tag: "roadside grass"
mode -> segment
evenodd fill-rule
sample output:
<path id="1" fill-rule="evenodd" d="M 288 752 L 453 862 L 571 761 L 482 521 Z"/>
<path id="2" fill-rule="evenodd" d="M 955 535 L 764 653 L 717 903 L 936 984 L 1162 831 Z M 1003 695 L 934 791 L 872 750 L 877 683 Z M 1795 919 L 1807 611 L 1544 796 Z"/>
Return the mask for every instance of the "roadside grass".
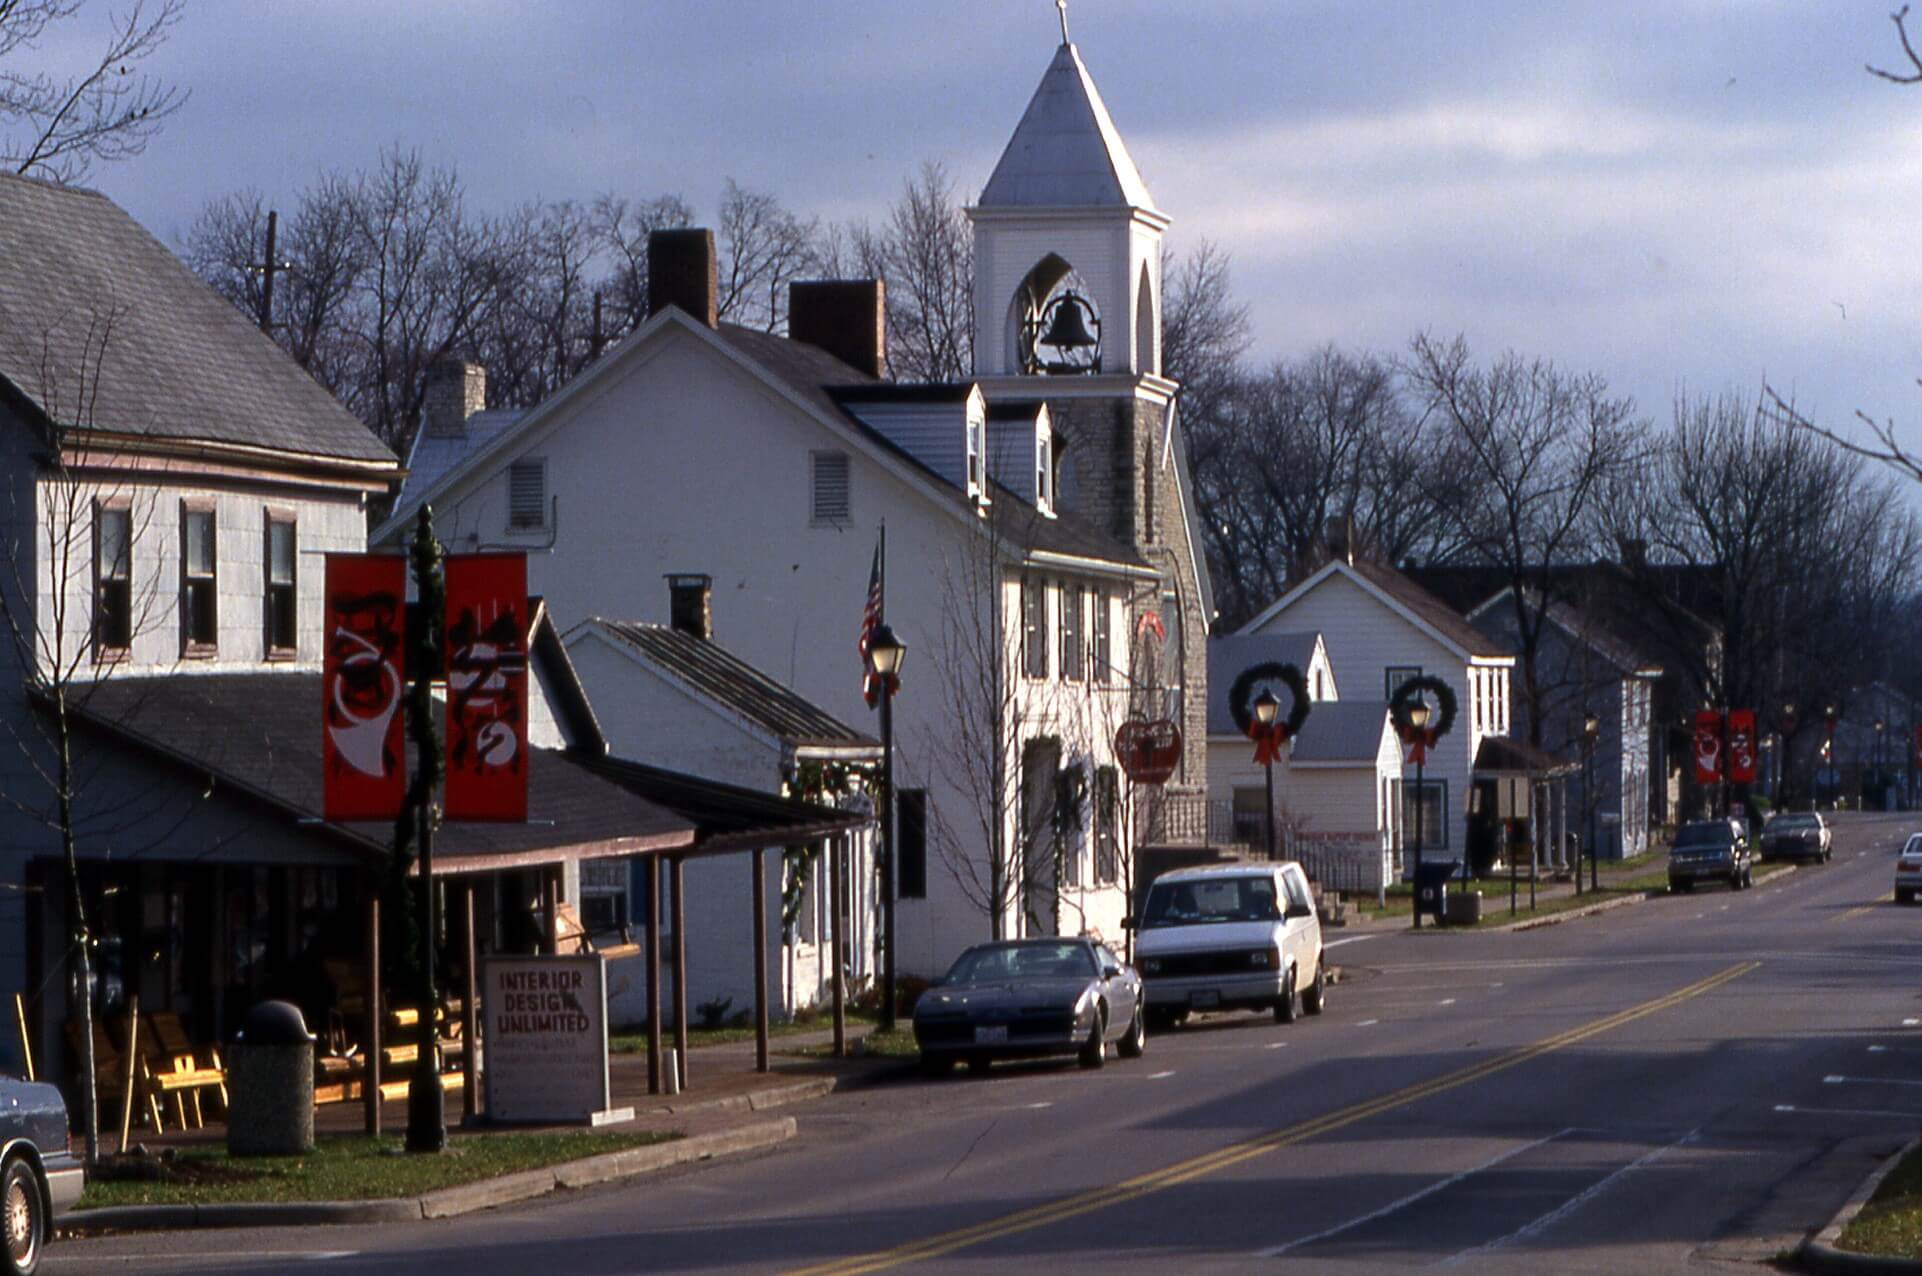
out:
<path id="1" fill-rule="evenodd" d="M 770 1022 L 770 1038 L 775 1038 L 832 1029 L 831 1011 L 810 1009 L 797 1014 L 791 1021 Z M 711 1046 L 754 1040 L 754 1027 L 749 1024 L 712 1028 L 689 1028 L 689 1049 Z M 637 1031 L 625 1029 L 610 1035 L 610 1052 L 615 1053 L 644 1053 L 647 1048 L 647 1035 L 644 1029 Z M 875 1022 L 874 1012 L 849 1008 L 846 1012 L 846 1019 L 851 1032 L 872 1027 Z M 672 1027 L 664 1029 L 664 1041 L 672 1046 Z"/>
<path id="2" fill-rule="evenodd" d="M 883 1031 L 877 1028 L 863 1034 L 850 1032 L 849 1036 L 850 1048 L 854 1050 L 857 1040 L 859 1053 L 871 1057 L 910 1059 L 919 1055 L 911 1027 L 903 1026 L 891 1031 Z M 779 1052 L 785 1055 L 814 1058 L 832 1057 L 832 1042 L 796 1046 Z"/>
<path id="3" fill-rule="evenodd" d="M 1883 1181 L 1869 1202 L 1844 1229 L 1837 1241 L 1837 1248 L 1866 1254 L 1922 1260 L 1922 1148 L 1910 1153 Z"/>
<path id="4" fill-rule="evenodd" d="M 660 1131 L 626 1132 L 544 1131 L 451 1136 L 446 1154 L 408 1155 L 400 1139 L 359 1136 L 321 1137 L 310 1155 L 287 1157 L 230 1157 L 221 1143 L 180 1147 L 172 1160 L 152 1162 L 163 1178 L 91 1178 L 76 1209 L 80 1210 L 123 1205 L 361 1200 L 416 1196 L 424 1192 L 680 1138 L 680 1133 Z"/>

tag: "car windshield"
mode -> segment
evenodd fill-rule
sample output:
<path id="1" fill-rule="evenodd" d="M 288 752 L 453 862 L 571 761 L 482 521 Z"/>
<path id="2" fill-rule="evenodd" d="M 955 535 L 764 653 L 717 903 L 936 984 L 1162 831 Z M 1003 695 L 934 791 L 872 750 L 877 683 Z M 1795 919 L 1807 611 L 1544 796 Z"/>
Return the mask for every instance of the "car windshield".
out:
<path id="1" fill-rule="evenodd" d="M 967 950 L 953 964 L 944 981 L 952 984 L 1055 977 L 1093 977 L 1098 973 L 1093 956 L 1086 945 L 1077 943 L 1021 943 L 981 946 Z"/>
<path id="2" fill-rule="evenodd" d="M 1142 921 L 1143 929 L 1200 924 L 1280 920 L 1281 914 L 1273 878 L 1263 875 L 1156 883 L 1150 892 Z"/>
<path id="3" fill-rule="evenodd" d="M 1799 831 L 1819 827 L 1816 817 L 1811 814 L 1786 814 L 1778 817 L 1771 826 L 1771 831 Z"/>
<path id="4" fill-rule="evenodd" d="M 1922 833 L 1911 837 L 1902 851 L 1904 857 L 1922 856 Z"/>
<path id="5" fill-rule="evenodd" d="M 1718 822 L 1705 822 L 1686 825 L 1680 830 L 1675 845 L 1679 849 L 1714 846 L 1725 846 L 1731 843 L 1732 835 L 1728 825 Z"/>

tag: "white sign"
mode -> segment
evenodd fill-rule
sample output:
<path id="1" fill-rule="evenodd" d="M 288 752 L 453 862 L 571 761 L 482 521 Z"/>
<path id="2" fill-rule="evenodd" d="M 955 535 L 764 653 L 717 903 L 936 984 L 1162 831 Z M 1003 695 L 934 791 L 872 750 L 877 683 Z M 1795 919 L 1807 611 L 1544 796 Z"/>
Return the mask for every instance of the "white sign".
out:
<path id="1" fill-rule="evenodd" d="M 483 1051 L 487 1117 L 492 1121 L 601 1124 L 632 1118 L 632 1109 L 610 1110 L 605 964 L 601 955 L 543 956 L 487 959 L 483 964 Z"/>

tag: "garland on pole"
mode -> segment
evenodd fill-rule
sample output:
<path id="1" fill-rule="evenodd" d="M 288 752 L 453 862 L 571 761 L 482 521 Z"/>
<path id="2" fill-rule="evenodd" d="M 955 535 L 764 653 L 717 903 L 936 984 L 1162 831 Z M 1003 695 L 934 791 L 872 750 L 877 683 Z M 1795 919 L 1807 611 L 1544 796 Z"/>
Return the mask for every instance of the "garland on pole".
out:
<path id="1" fill-rule="evenodd" d="M 1255 761 L 1258 765 L 1268 765 L 1279 757 L 1282 744 L 1299 733 L 1311 709 L 1304 676 L 1295 665 L 1269 662 L 1251 666 L 1238 676 L 1230 689 L 1229 708 L 1237 727 L 1257 745 Z M 1279 682 L 1289 690 L 1290 700 L 1287 716 L 1264 728 L 1254 719 L 1250 698 L 1257 685 L 1269 681 Z"/>
<path id="2" fill-rule="evenodd" d="M 1409 761 L 1422 762 L 1427 752 L 1451 729 L 1457 715 L 1458 706 L 1455 694 L 1446 682 L 1434 676 L 1421 676 L 1404 681 L 1394 692 L 1389 705 L 1391 720 L 1400 739 L 1410 747 Z M 1425 728 L 1416 729 L 1410 716 L 1410 709 L 1423 692 L 1432 693 L 1437 705 L 1437 715 Z"/>

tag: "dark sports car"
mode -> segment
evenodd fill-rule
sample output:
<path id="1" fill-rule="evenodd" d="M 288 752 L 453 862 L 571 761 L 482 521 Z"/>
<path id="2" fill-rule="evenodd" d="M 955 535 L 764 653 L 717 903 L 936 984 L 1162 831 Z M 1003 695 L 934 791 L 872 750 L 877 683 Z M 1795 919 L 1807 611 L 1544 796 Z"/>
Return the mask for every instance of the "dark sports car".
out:
<path id="1" fill-rule="evenodd" d="M 37 1269 L 54 1220 L 76 1202 L 84 1185 L 84 1168 L 69 1150 L 67 1113 L 60 1092 L 52 1085 L 29 1083 L 0 1073 L 0 1272 L 8 1276 L 29 1276 Z"/>
<path id="2" fill-rule="evenodd" d="M 965 1059 L 972 1071 L 984 1071 L 993 1060 L 1076 1053 L 1083 1068 L 1102 1067 L 1108 1042 L 1113 1041 L 1122 1057 L 1140 1057 L 1145 1047 L 1140 977 L 1103 944 L 1089 940 L 1053 938 L 984 944 L 965 950 L 942 980 L 921 996 L 914 1010 L 914 1029 L 924 1069 L 933 1074 L 945 1073 L 958 1060 Z"/>

